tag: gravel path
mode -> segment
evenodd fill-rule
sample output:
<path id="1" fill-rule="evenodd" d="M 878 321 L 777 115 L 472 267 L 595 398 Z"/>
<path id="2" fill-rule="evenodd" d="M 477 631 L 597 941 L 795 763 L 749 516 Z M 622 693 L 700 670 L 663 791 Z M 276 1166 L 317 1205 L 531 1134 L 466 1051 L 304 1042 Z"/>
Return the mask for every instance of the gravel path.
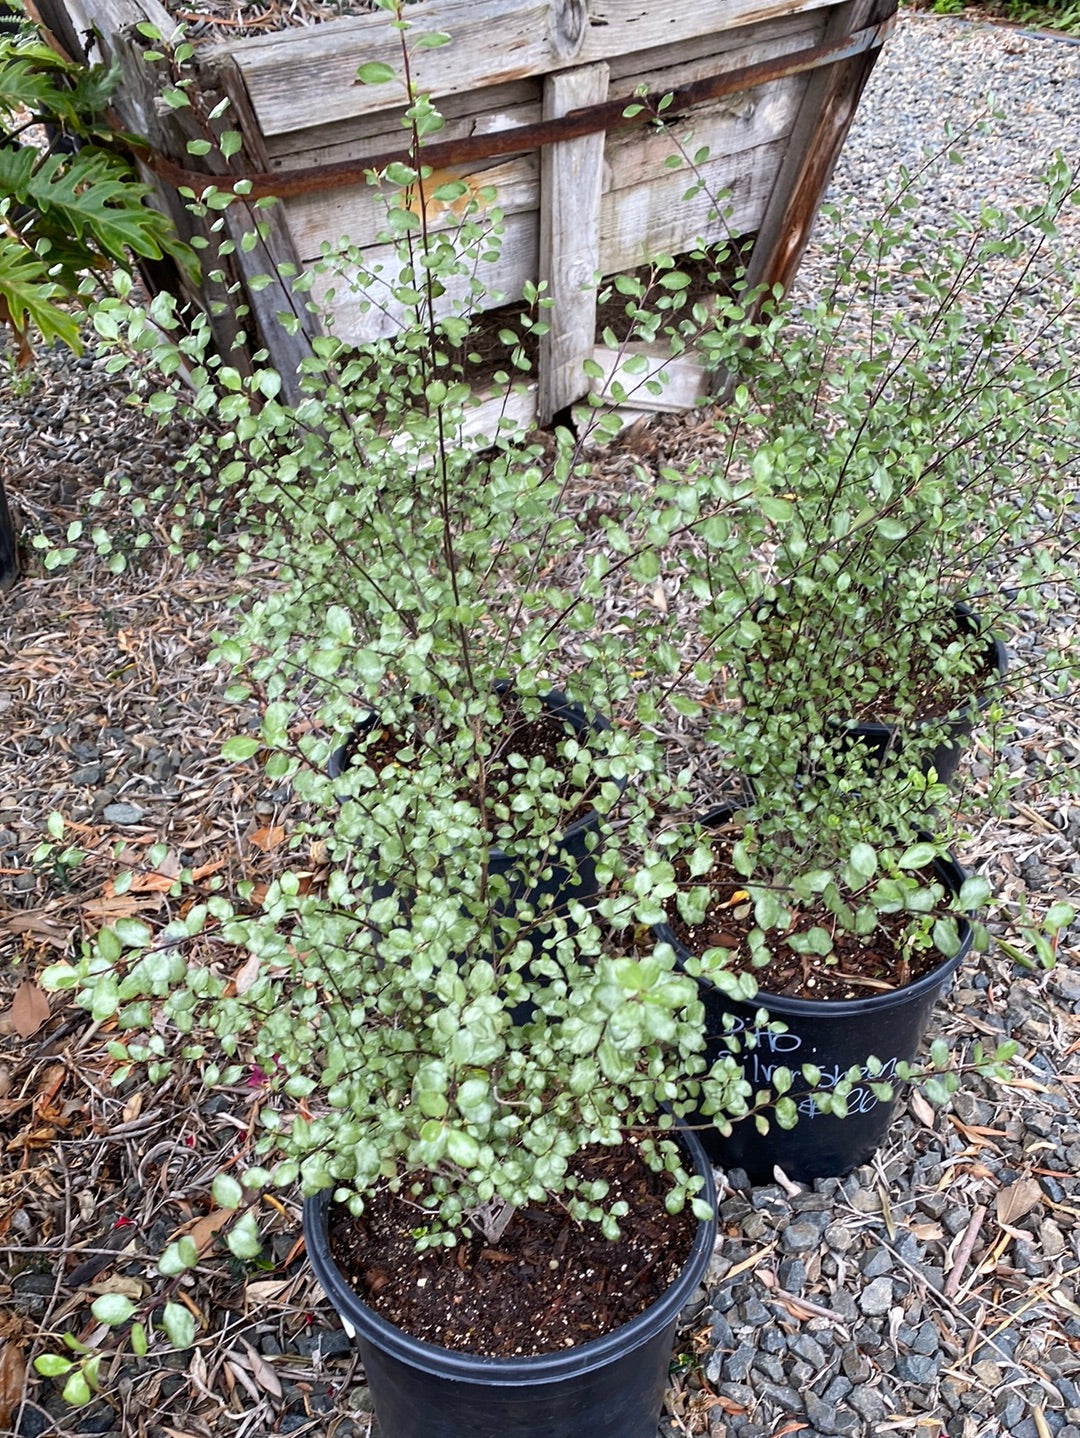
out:
<path id="1" fill-rule="evenodd" d="M 730 1173 L 721 1210 L 722 1248 L 685 1324 L 662 1436 L 848 1438 L 1080 1438 L 1080 957 L 1074 932 L 1053 974 L 1026 974 L 995 954 L 973 960 L 937 1020 L 956 1042 L 1014 1036 L 1022 1050 L 1010 1085 L 969 1084 L 946 1115 L 911 1100 L 874 1164 L 805 1192 L 747 1186 Z M 166 902 L 150 881 L 118 895 L 109 883 L 118 855 L 137 870 L 152 839 L 171 843 L 169 863 L 261 879 L 287 822 L 286 795 L 266 794 L 213 757 L 231 717 L 205 653 L 232 582 L 227 555 L 193 585 L 166 552 L 151 515 L 132 531 L 128 572 L 115 577 L 89 552 L 64 576 L 35 575 L 11 595 L 0 618 L 0 705 L 10 780 L 0 781 L 0 869 L 16 877 L 0 909 L 2 958 L 45 963 L 91 920 Z M 212 1162 L 252 1095 L 195 1114 L 180 1088 L 111 1093 L 94 1082 L 93 1033 L 79 1039 L 56 1078 L 57 1047 L 40 1046 L 28 1085 L 0 1099 L 3 1151 L 23 1153 L 18 1172 L 1 1179 L 0 1257 L 15 1257 L 9 1286 L 0 1288 L 0 1340 L 30 1344 L 36 1328 L 58 1332 L 87 1316 L 71 1293 L 96 1272 L 142 1282 L 153 1271 L 143 1258 L 199 1212 Z M 211 1327 L 197 1350 L 110 1373 L 111 1399 L 72 1414 L 50 1382 L 34 1382 L 16 1423 L 20 1438 L 71 1433 L 325 1434 L 361 1438 L 373 1433 L 369 1398 L 350 1345 L 295 1256 L 296 1216 L 284 1208 L 271 1240 L 279 1268 L 245 1287 L 226 1258 L 209 1254 L 192 1292 Z M 946 172 L 926 192 L 924 233 L 932 244 L 936 216 L 955 206 L 1036 199 L 1033 177 L 1057 146 L 1080 159 L 1080 47 L 1018 32 L 906 14 L 875 73 L 834 181 L 834 193 L 876 214 L 899 172 L 980 113 L 989 88 L 1005 114 L 990 134 L 965 141 L 966 169 Z M 149 488 L 170 460 L 169 442 L 147 436 L 97 362 L 48 357 L 28 387 L 11 386 L 0 419 L 0 454 L 25 515 L 62 528 L 79 515 L 124 530 L 119 508 L 88 511 L 86 500 L 102 476 L 124 469 Z M 1076 715 L 1036 696 L 1008 757 L 1025 775 L 1013 813 L 977 829 L 961 857 L 989 874 L 1008 916 L 1024 899 L 1037 911 L 1080 890 L 1080 808 L 1045 791 L 1043 757 L 1051 750 L 1080 763 Z M 54 808 L 82 827 L 73 835 L 91 856 L 76 870 L 30 857 Z M 807 292 L 827 279 L 820 250 L 810 251 L 800 281 Z M 58 1246 L 85 1261 L 66 1275 L 55 1262 Z M 681 422 L 670 421 L 668 457 L 677 453 Z M 5 996 L 24 971 L 0 968 Z M 134 1247 L 110 1266 L 129 1230 Z"/>

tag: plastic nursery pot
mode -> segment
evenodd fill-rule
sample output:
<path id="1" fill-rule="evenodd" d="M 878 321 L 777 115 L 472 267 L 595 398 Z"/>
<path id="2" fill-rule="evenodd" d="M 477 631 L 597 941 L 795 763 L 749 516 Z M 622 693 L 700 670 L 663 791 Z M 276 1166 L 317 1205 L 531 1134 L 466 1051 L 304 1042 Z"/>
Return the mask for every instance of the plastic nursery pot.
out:
<path id="1" fill-rule="evenodd" d="M 600 817 L 593 809 L 574 818 L 562 833 L 555 848 L 547 855 L 540 878 L 531 881 L 520 859 L 510 856 L 497 846 L 491 846 L 488 857 L 488 872 L 506 878 L 510 897 L 499 905 L 499 912 L 511 912 L 518 905 L 526 904 L 534 908 L 539 916 L 564 914 L 573 901 L 588 903 L 598 896 L 595 859 L 589 840 L 599 829 Z M 564 723 L 577 735 L 606 732 L 612 727 L 603 715 L 588 716 L 582 706 L 570 701 L 562 691 L 554 690 L 540 697 L 546 713 Z M 332 752 L 327 764 L 330 779 L 340 778 L 348 767 L 351 745 L 347 742 Z M 373 714 L 359 722 L 353 732 L 358 736 L 377 722 L 377 716 Z M 498 681 L 493 687 L 501 695 L 513 689 L 510 681 Z M 534 951 L 542 947 L 543 935 L 534 930 Z M 620 791 L 625 790 L 627 781 L 624 777 L 619 782 Z"/>
<path id="2" fill-rule="evenodd" d="M 924 774 L 935 770 L 938 782 L 950 784 L 965 752 L 978 714 L 988 707 L 995 686 L 1006 673 L 1008 658 L 1004 643 L 997 636 L 987 635 L 986 663 L 995 676 L 977 693 L 972 694 L 963 707 L 939 719 L 913 720 L 910 727 L 916 731 L 933 726 L 941 735 L 937 743 L 921 756 L 919 767 Z M 878 766 L 890 755 L 899 754 L 903 749 L 900 725 L 868 721 L 845 725 L 843 747 L 848 748 L 858 744 L 865 752 L 867 762 Z M 978 616 L 963 603 L 954 605 L 958 626 L 969 634 L 978 634 L 982 628 Z"/>
<path id="3" fill-rule="evenodd" d="M 716 1241 L 716 1219 L 700 1223 L 689 1258 L 678 1280 L 639 1316 L 609 1334 L 574 1348 L 524 1358 L 494 1358 L 455 1351 L 415 1339 L 374 1313 L 346 1283 L 331 1254 L 326 1233 L 332 1190 L 325 1190 L 304 1203 L 303 1223 L 308 1255 L 321 1286 L 358 1345 L 381 1432 L 388 1438 L 655 1438 L 666 1386 L 677 1318 L 702 1279 Z M 716 1187 L 708 1160 L 697 1138 L 683 1131 L 678 1136 L 692 1158 L 695 1172 L 706 1179 L 700 1196 L 716 1210 Z"/>
<path id="4" fill-rule="evenodd" d="M 935 1002 L 971 949 L 973 937 L 969 922 L 959 920 L 960 946 L 954 955 L 906 987 L 853 1000 L 812 1000 L 759 993 L 750 1004 L 731 999 L 704 977 L 698 980 L 706 1021 L 708 1064 L 730 1052 L 724 1037 L 754 1034 L 753 1047 L 745 1047 L 740 1056 L 744 1074 L 754 1092 L 771 1091 L 770 1077 L 776 1068 L 788 1068 L 796 1076 L 791 1095 L 797 1102 L 799 1117 L 794 1129 L 782 1130 L 773 1120 L 767 1135 L 759 1134 L 752 1118 L 736 1122 L 727 1138 L 703 1116 L 687 1115 L 685 1121 L 694 1125 L 711 1160 L 726 1170 L 743 1169 L 753 1184 L 772 1183 L 777 1165 L 796 1183 L 845 1174 L 874 1155 L 888 1132 L 898 1100 L 880 1101 L 869 1084 L 894 1080 L 898 1064 L 915 1060 Z M 821 1089 L 832 1089 L 856 1066 L 866 1079 L 850 1091 L 845 1118 L 823 1113 L 809 1093 L 798 1094 L 801 1068 L 810 1063 L 822 1071 Z M 935 876 L 953 895 L 958 894 L 967 875 L 951 856 L 934 861 Z M 671 944 L 681 964 L 690 956 L 668 925 L 654 926 L 656 939 Z M 782 1034 L 758 1027 L 755 1016 L 761 1010 L 787 1027 Z M 880 1061 L 882 1068 L 872 1079 L 866 1065 L 871 1056 Z M 717 825 L 730 815 L 726 811 L 709 815 L 705 821 Z"/>

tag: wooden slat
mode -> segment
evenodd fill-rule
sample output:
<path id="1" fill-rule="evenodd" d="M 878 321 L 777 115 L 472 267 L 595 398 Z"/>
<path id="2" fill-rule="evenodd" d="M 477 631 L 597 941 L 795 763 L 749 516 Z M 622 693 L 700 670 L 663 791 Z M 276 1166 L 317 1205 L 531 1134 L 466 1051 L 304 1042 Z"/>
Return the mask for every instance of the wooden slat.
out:
<path id="1" fill-rule="evenodd" d="M 748 283 L 787 288 L 795 274 L 827 186 L 864 87 L 880 51 L 873 49 L 815 72 L 809 77 L 803 101 L 793 129 L 790 147 L 763 220 L 748 271 Z M 851 0 L 831 12 L 824 40 L 838 40 L 866 26 L 885 23 L 896 12 L 897 0 Z"/>
<path id="2" fill-rule="evenodd" d="M 670 172 L 650 184 L 606 193 L 601 204 L 601 265 L 605 275 L 629 271 L 661 254 L 677 255 L 691 249 L 697 237 L 713 241 L 728 235 L 748 235 L 758 227 L 788 142 L 782 138 L 735 157 L 723 157 L 704 166 L 705 189 L 687 201 L 684 197 L 690 178 L 686 172 Z M 713 194 L 729 190 L 729 215 L 723 220 L 712 219 Z"/>
<path id="3" fill-rule="evenodd" d="M 671 357 L 662 346 L 631 343 L 618 353 L 601 346 L 595 347 L 592 356 L 603 371 L 603 379 L 593 379 L 590 386 L 592 392 L 610 397 L 612 381 L 620 382 L 626 391 L 625 405 L 633 410 L 636 415 L 653 412 L 667 412 L 691 409 L 709 392 L 706 373 L 700 358 L 692 353 Z M 625 362 L 642 354 L 648 360 L 648 367 L 644 372 L 626 373 Z M 661 392 L 655 395 L 648 387 L 649 382 L 660 384 Z"/>
<path id="4" fill-rule="evenodd" d="M 789 137 L 805 86 L 805 77 L 795 76 L 714 102 L 688 114 L 684 122 L 669 131 L 622 131 L 609 137 L 605 153 L 605 193 L 651 184 L 682 181 L 682 191 L 694 181 L 693 167 L 685 162 L 677 172 L 667 167 L 668 159 L 684 152 L 692 158 L 700 147 L 707 147 L 711 153 L 706 165 L 715 167 L 727 159 L 737 163 L 739 156 L 762 145 Z"/>
<path id="5" fill-rule="evenodd" d="M 654 91 L 662 91 L 678 83 L 691 83 L 768 57 L 807 47 L 820 41 L 828 16 L 827 9 L 818 8 L 788 14 L 747 26 L 721 30 L 691 41 L 613 56 L 609 63 L 611 75 L 610 90 L 612 94 L 629 94 L 642 80 Z M 670 71 L 677 71 L 678 79 L 671 78 Z"/>
<path id="6" fill-rule="evenodd" d="M 446 47 L 413 52 L 414 86 L 439 100 L 444 96 L 628 54 L 700 38 L 722 31 L 824 7 L 832 0 L 693 0 L 663 5 L 653 0 L 590 0 L 580 49 L 575 56 L 560 52 L 553 15 L 566 0 L 417 0 L 407 14 L 416 35 L 438 30 L 452 36 Z M 400 41 L 383 14 L 374 14 L 238 40 L 202 51 L 207 60 L 218 54 L 233 54 L 243 74 L 263 132 L 268 137 L 400 106 L 404 93 L 401 81 L 367 87 L 356 82 L 357 64 L 378 60 L 402 74 Z"/>
<path id="7" fill-rule="evenodd" d="M 406 315 L 406 309 L 390 297 L 399 267 L 394 246 L 373 246 L 363 251 L 363 263 L 368 270 L 382 264 L 387 281 L 364 292 L 349 292 L 346 280 L 325 273 L 314 276 L 311 293 L 314 300 L 322 305 L 330 288 L 336 290 L 332 305 L 335 335 L 351 343 L 360 343 L 397 334 Z M 490 307 L 520 298 L 527 280 L 535 280 L 538 270 L 538 222 L 534 211 L 508 217 L 503 236 L 499 261 L 483 279 L 492 289 L 497 281 L 502 296 L 498 299 L 492 298 Z M 438 307 L 438 313 L 449 313 L 454 302 L 464 300 L 468 288 L 466 280 L 447 282 L 447 293 Z M 374 301 L 373 306 L 364 310 L 364 300 Z"/>
<path id="8" fill-rule="evenodd" d="M 553 303 L 545 318 L 549 327 L 540 342 L 539 416 L 542 424 L 585 392 L 588 383 L 583 367 L 595 340 L 597 281 L 600 265 L 600 213 L 605 137 L 603 132 L 544 147 L 540 161 L 539 272 Z M 600 103 L 607 98 L 609 70 L 602 62 L 549 76 L 545 83 L 543 118 L 554 119 L 582 106 Z"/>
<path id="9" fill-rule="evenodd" d="M 374 114 L 268 138 L 267 147 L 271 169 L 288 168 L 299 163 L 314 165 L 364 158 L 400 147 L 403 135 L 402 112 L 381 111 Z M 541 114 L 541 80 L 534 78 L 447 97 L 439 105 L 444 124 L 435 139 L 449 140 L 537 123 Z"/>
<path id="10" fill-rule="evenodd" d="M 402 205 L 402 192 L 391 188 L 360 185 L 293 197 L 284 202 L 298 253 L 305 263 L 318 258 L 324 241 L 336 247 L 343 237 L 360 246 L 369 246 L 386 227 L 387 204 Z M 490 185 L 496 189 L 498 206 L 506 215 L 537 210 L 539 190 L 539 158 L 534 154 L 507 161 L 493 163 L 489 168 L 466 172 L 458 169 L 437 172 L 428 183 L 428 193 L 451 179 L 463 179 L 474 193 Z M 461 206 L 450 210 L 429 200 L 428 217 L 432 231 L 455 227 Z"/>
<path id="11" fill-rule="evenodd" d="M 691 151 L 708 144 L 714 157 L 707 168 L 711 176 L 728 161 L 737 167 L 740 155 L 789 135 L 805 80 L 793 76 L 694 111 L 676 131 Z M 354 186 L 290 198 L 285 204 L 296 247 L 303 263 L 317 259 L 324 241 L 334 245 L 347 235 L 355 244 L 367 245 L 385 224 L 386 195 L 369 186 Z M 694 178 L 687 168 L 679 172 L 665 171 L 665 160 L 677 150 L 671 132 L 626 131 L 608 137 L 604 153 L 604 193 L 658 183 L 663 187 L 663 204 L 675 204 L 672 221 L 685 212 L 688 224 L 684 241 L 674 248 L 684 250 L 696 236 L 704 210 L 695 211 L 693 223 L 680 198 Z M 535 154 L 469 172 L 453 171 L 451 176 L 465 179 L 473 189 L 489 184 L 496 188 L 499 207 L 508 215 L 540 208 L 539 162 Z M 646 201 L 640 200 L 636 212 L 640 214 Z M 451 177 L 448 171 L 436 181 Z"/>

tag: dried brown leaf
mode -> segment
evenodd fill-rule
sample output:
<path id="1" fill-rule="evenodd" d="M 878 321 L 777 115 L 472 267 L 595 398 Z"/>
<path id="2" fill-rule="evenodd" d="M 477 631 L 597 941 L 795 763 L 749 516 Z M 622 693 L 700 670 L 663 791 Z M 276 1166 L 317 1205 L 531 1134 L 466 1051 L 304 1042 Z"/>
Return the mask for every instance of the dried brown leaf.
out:
<path id="1" fill-rule="evenodd" d="M 48 1000 L 45 994 L 36 984 L 29 980 L 24 980 L 16 988 L 8 1014 L 15 1032 L 22 1038 L 29 1038 L 38 1031 L 51 1015 Z"/>
<path id="2" fill-rule="evenodd" d="M 937 1112 L 921 1093 L 916 1090 L 910 1095 L 909 1106 L 913 1114 L 927 1129 L 935 1130 Z"/>
<path id="3" fill-rule="evenodd" d="M 285 837 L 285 828 L 282 826 L 262 827 L 251 834 L 250 840 L 251 844 L 263 852 L 269 852 L 280 845 Z"/>
<path id="4" fill-rule="evenodd" d="M 200 1253 L 210 1244 L 216 1234 L 226 1227 L 232 1216 L 232 1210 L 217 1207 L 205 1215 L 189 1221 L 177 1228 L 171 1236 L 171 1241 L 184 1234 L 191 1238 Z"/>
<path id="5" fill-rule="evenodd" d="M 234 976 L 234 984 L 237 995 L 243 995 L 253 986 L 259 975 L 261 959 L 258 953 L 252 953 Z"/>
<path id="6" fill-rule="evenodd" d="M 3 925 L 12 935 L 28 934 L 31 938 L 61 948 L 67 948 L 71 932 L 69 927 L 47 917 L 43 911 L 30 910 L 11 914 L 4 918 Z"/>
<path id="7" fill-rule="evenodd" d="M 262 1304 L 278 1298 L 295 1283 L 295 1279 L 269 1279 L 250 1282 L 246 1285 L 245 1294 L 247 1299 L 256 1304 Z"/>
<path id="8" fill-rule="evenodd" d="M 1042 1201 L 1043 1194 L 1039 1181 L 1031 1177 L 1018 1180 L 1013 1184 L 999 1191 L 996 1200 L 996 1215 L 998 1223 L 1004 1226 L 1013 1225 L 1031 1211 Z"/>
<path id="9" fill-rule="evenodd" d="M 250 1365 L 253 1376 L 266 1392 L 277 1398 L 282 1397 L 282 1387 L 279 1379 L 274 1369 L 246 1340 L 242 1340 Z"/>
<path id="10" fill-rule="evenodd" d="M 26 1365 L 21 1346 L 6 1340 L 0 1347 L 0 1429 L 9 1431 L 13 1428 L 12 1419 L 16 1408 L 20 1402 L 25 1380 Z"/>
<path id="11" fill-rule="evenodd" d="M 148 894 L 143 895 L 130 891 L 121 895 L 107 894 L 103 897 L 86 901 L 82 906 L 82 912 L 87 918 L 98 919 L 105 923 L 110 923 L 119 918 L 156 911 L 161 905 L 160 895 Z"/>
<path id="12" fill-rule="evenodd" d="M 97 1296 L 108 1294 L 119 1294 L 136 1302 L 141 1301 L 149 1291 L 149 1286 L 142 1280 L 136 1277 L 113 1273 L 102 1279 L 87 1285 L 88 1291 Z"/>

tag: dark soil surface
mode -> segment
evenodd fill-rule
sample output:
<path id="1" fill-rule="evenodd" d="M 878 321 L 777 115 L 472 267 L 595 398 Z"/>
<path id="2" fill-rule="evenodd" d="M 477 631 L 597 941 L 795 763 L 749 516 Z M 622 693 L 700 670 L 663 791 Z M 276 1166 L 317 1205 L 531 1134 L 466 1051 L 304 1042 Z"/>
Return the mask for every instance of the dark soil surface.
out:
<path id="1" fill-rule="evenodd" d="M 882 914 L 871 936 L 863 937 L 843 930 L 823 904 L 794 906 L 789 934 L 773 940 L 771 961 L 760 968 L 752 964 L 748 936 L 755 925 L 754 908 L 743 879 L 733 867 L 723 840 L 716 841 L 716 864 L 711 873 L 693 881 L 685 873 L 683 883 L 708 884 L 713 896 L 702 923 L 690 925 L 679 914 L 674 898 L 667 903 L 668 921 L 679 942 L 694 956 L 714 947 L 728 950 L 728 970 L 734 974 L 753 973 L 762 994 L 817 1000 L 849 1000 L 905 986 L 941 965 L 944 957 L 933 947 L 916 948 L 904 941 L 916 920 L 905 914 Z M 817 926 L 831 933 L 833 946 L 829 954 L 797 953 L 785 943 L 786 936 L 808 932 Z"/>
<path id="2" fill-rule="evenodd" d="M 674 1218 L 665 1211 L 666 1177 L 651 1170 L 633 1144 L 595 1148 L 577 1154 L 570 1167 L 585 1181 L 605 1180 L 609 1186 L 604 1208 L 624 1200 L 632 1214 L 617 1242 L 607 1240 L 595 1222 L 577 1223 L 556 1203 L 516 1211 L 496 1246 L 479 1236 L 451 1248 L 437 1247 L 416 1253 L 416 1230 L 424 1215 L 403 1196 L 390 1196 L 357 1219 L 340 1206 L 332 1211 L 330 1238 L 332 1253 L 350 1284 L 380 1315 L 417 1338 L 452 1349 L 498 1357 L 514 1357 L 556 1351 L 592 1340 L 636 1317 L 675 1280 L 687 1261 L 697 1226 L 689 1209 Z"/>
<path id="3" fill-rule="evenodd" d="M 538 757 L 545 767 L 557 771 L 566 767 L 564 744 L 572 737 L 584 742 L 592 731 L 586 727 L 579 733 L 571 721 L 550 710 L 531 718 L 525 717 L 518 702 L 508 695 L 503 697 L 502 707 L 505 718 L 505 732 L 499 736 L 484 769 L 484 792 L 486 803 L 490 806 L 493 796 L 512 792 L 526 770 L 510 760 L 523 760 L 526 769 Z M 346 768 L 355 764 L 366 764 L 378 775 L 389 766 L 414 764 L 425 746 L 422 730 L 428 727 L 428 716 L 420 716 L 425 720 L 403 731 L 385 725 L 359 726 L 345 744 L 344 762 Z M 463 797 L 479 805 L 481 797 L 477 787 Z M 572 797 L 573 791 L 568 778 L 562 789 L 562 798 Z M 589 807 L 584 796 L 576 808 L 574 818 Z"/>

